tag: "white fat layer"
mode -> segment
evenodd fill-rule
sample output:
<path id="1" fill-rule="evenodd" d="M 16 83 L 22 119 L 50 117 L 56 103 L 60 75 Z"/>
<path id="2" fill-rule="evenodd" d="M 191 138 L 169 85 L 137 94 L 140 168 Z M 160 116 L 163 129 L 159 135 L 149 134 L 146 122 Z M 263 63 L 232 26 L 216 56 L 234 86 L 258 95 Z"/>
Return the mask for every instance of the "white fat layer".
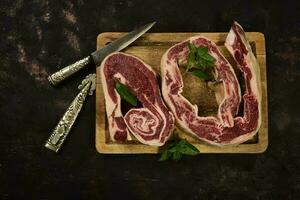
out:
<path id="1" fill-rule="evenodd" d="M 114 79 L 115 78 L 120 82 L 125 85 L 126 85 L 126 79 L 122 74 L 118 73 L 117 73 L 114 75 Z"/>
<path id="2" fill-rule="evenodd" d="M 226 39 L 226 43 L 230 46 L 232 46 L 235 40 L 235 35 L 232 29 L 231 29 L 228 34 Z"/>

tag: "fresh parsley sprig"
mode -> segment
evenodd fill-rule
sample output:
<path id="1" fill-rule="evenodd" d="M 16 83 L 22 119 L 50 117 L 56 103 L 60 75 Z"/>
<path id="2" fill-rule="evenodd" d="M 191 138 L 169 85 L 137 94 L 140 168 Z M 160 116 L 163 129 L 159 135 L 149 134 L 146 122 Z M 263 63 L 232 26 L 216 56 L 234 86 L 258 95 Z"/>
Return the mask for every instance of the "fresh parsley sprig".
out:
<path id="1" fill-rule="evenodd" d="M 207 47 L 197 47 L 193 44 L 192 43 L 188 43 L 189 53 L 187 59 L 187 66 L 185 72 L 189 72 L 198 77 L 207 81 L 212 80 L 213 80 L 212 69 L 212 67 L 214 67 L 216 59 L 212 56 L 209 54 L 208 49 Z"/>
<path id="2" fill-rule="evenodd" d="M 170 159 L 177 161 L 181 159 L 183 155 L 197 155 L 200 151 L 186 140 L 184 139 L 182 139 L 165 147 L 161 154 L 159 161 L 164 161 Z"/>
<path id="3" fill-rule="evenodd" d="M 126 86 L 121 83 L 117 81 L 115 87 L 121 98 L 122 99 L 126 101 L 132 105 L 135 106 L 137 106 L 137 99 Z"/>

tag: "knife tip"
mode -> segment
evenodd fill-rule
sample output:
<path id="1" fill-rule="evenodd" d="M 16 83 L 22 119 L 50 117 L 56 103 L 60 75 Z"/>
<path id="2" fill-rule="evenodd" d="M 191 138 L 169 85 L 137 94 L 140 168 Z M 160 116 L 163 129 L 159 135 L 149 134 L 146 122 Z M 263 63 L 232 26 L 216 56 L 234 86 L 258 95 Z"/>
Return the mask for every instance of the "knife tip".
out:
<path id="1" fill-rule="evenodd" d="M 150 24 L 152 26 L 156 24 L 156 21 L 154 21 L 148 24 Z"/>
<path id="2" fill-rule="evenodd" d="M 147 24 L 142 27 L 143 30 L 147 31 L 153 27 L 156 23 L 156 21 L 154 21 L 152 22 Z"/>

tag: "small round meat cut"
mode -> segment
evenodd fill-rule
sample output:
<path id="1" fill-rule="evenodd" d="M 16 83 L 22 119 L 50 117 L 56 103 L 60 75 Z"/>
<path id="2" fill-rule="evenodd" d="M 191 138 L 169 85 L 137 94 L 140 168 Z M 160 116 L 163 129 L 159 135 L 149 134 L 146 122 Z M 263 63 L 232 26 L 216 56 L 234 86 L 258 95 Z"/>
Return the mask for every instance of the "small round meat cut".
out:
<path id="1" fill-rule="evenodd" d="M 123 53 L 113 53 L 106 57 L 101 64 L 101 80 L 105 98 L 106 112 L 108 120 L 108 126 L 111 138 L 114 141 L 124 141 L 131 139 L 129 132 L 132 134 L 142 143 L 155 146 L 163 146 L 173 132 L 175 119 L 173 115 L 166 106 L 162 100 L 156 75 L 152 68 L 137 57 Z M 144 107 L 139 108 L 132 108 L 127 111 L 124 117 L 121 111 L 121 98 L 115 88 L 117 81 L 126 86 Z"/>

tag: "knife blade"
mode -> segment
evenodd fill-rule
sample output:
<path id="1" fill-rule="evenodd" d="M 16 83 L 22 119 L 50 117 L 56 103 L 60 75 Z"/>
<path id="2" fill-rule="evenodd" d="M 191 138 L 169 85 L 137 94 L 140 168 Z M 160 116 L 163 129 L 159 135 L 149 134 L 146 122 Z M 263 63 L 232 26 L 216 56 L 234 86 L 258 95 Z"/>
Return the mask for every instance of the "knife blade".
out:
<path id="1" fill-rule="evenodd" d="M 124 36 L 110 43 L 103 48 L 96 51 L 95 51 L 88 56 L 72 64 L 65 67 L 49 76 L 48 78 L 49 82 L 53 85 L 57 85 L 64 80 L 72 75 L 76 72 L 84 68 L 90 64 L 91 63 L 95 65 L 96 66 L 98 66 L 105 57 L 109 54 L 114 52 L 119 51 L 125 48 L 141 36 L 151 28 L 156 22 L 152 22 L 152 23 L 147 24 L 136 29 L 130 32 Z"/>

